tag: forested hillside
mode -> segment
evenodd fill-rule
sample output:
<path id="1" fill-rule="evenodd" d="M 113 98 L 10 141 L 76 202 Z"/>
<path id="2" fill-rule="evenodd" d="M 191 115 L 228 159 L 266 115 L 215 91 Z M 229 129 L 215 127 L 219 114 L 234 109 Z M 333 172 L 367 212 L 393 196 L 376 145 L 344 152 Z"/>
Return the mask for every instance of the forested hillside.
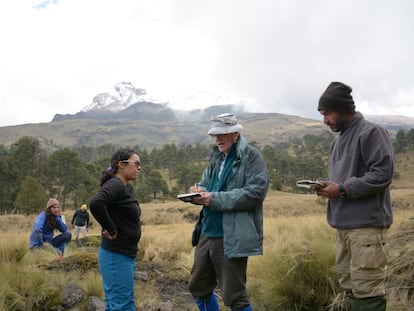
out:
<path id="1" fill-rule="evenodd" d="M 101 171 L 109 165 L 111 155 L 118 147 L 114 145 L 104 145 L 97 147 L 62 148 L 50 153 L 45 150 L 37 138 L 25 136 L 9 147 L 0 145 L 0 214 L 17 213 L 31 214 L 40 211 L 49 196 L 58 198 L 64 209 L 74 209 L 82 203 L 87 202 L 98 187 Z M 155 200 L 173 199 L 178 193 L 186 191 L 194 182 L 198 181 L 209 157 L 211 146 L 203 144 L 191 144 L 185 145 L 168 144 L 150 150 L 142 149 L 138 146 L 131 146 L 139 153 L 142 164 L 142 170 L 134 186 L 138 199 L 143 203 Z M 298 179 L 313 179 L 327 176 L 326 160 L 330 143 L 333 137 L 331 133 L 325 132 L 319 135 L 306 135 L 289 139 L 274 145 L 257 146 L 261 151 L 267 163 L 272 189 L 292 192 L 303 191 L 294 186 Z M 398 155 L 414 148 L 414 129 L 407 132 L 399 131 L 394 141 L 394 147 Z M 396 180 L 407 171 L 396 171 L 395 176 Z"/>

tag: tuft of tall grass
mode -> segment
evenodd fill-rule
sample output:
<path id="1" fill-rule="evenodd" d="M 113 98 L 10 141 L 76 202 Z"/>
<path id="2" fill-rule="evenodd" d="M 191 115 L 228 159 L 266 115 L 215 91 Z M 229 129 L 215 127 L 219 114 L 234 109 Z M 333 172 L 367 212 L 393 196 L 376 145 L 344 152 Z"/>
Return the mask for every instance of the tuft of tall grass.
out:
<path id="1" fill-rule="evenodd" d="M 18 263 L 22 261 L 28 251 L 28 243 L 26 239 L 12 237 L 11 233 L 5 233 L 5 235 L 0 241 L 0 262 L 4 263 L 8 262 L 9 263 Z"/>
<path id="2" fill-rule="evenodd" d="M 389 237 L 390 258 L 388 286 L 387 286 L 389 298 L 394 301 L 398 301 L 402 310 L 411 310 L 414 303 L 414 264 L 412 259 L 414 255 L 414 219 L 412 218 L 405 219 L 400 225 L 398 232 L 393 233 Z M 403 308 L 404 305 L 408 308 Z"/>
<path id="3" fill-rule="evenodd" d="M 251 299 L 256 310 L 266 311 L 289 310 L 326 310 L 338 294 L 339 288 L 335 272 L 333 268 L 335 261 L 335 232 L 327 226 L 323 219 L 311 217 L 276 219 L 267 222 L 268 231 L 271 230 L 265 241 L 265 257 L 252 257 L 249 266 L 249 272 L 248 287 Z"/>
<path id="4" fill-rule="evenodd" d="M 9 310 L 19 310 L 23 311 L 42 310 L 60 310 L 61 294 L 59 288 L 52 282 L 48 279 L 48 275 L 39 271 L 30 271 L 30 277 L 27 277 L 27 271 L 21 271 L 19 264 L 9 264 L 0 266 L 0 309 Z"/>
<path id="5" fill-rule="evenodd" d="M 101 275 L 98 272 L 94 271 L 93 272 L 89 272 L 84 275 L 84 280 L 85 285 L 84 286 L 88 296 L 92 296 L 103 297 L 104 293 L 103 294 L 102 281 Z"/>

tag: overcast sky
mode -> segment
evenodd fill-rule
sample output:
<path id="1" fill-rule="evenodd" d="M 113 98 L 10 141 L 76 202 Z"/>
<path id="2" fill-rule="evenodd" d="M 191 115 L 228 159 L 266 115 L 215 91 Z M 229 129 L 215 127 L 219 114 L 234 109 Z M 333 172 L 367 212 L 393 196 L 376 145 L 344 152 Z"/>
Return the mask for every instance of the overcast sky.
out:
<path id="1" fill-rule="evenodd" d="M 277 112 L 315 118 L 321 118 L 316 109 L 318 98 L 331 81 L 342 81 L 352 86 L 357 109 L 367 114 L 396 114 L 414 117 L 414 1 L 410 0 L 210 0 L 48 0 L 0 0 L 0 101 L 1 105 L 0 126 L 30 123 L 50 122 L 55 114 L 74 114 L 92 103 L 94 95 L 111 90 L 116 83 L 126 81 L 146 90 L 149 96 L 162 101 L 170 101 L 170 107 L 177 109 L 203 108 L 217 103 L 204 101 L 194 102 L 192 107 L 180 99 L 202 93 L 228 98 L 228 104 L 243 103 L 250 112 Z"/>

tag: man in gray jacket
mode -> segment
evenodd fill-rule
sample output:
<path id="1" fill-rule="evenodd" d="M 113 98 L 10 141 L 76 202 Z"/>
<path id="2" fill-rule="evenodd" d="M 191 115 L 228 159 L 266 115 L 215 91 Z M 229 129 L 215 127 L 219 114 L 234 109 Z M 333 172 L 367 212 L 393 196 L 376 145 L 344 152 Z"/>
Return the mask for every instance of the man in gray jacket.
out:
<path id="1" fill-rule="evenodd" d="M 216 145 L 213 150 L 208 166 L 203 172 L 201 181 L 194 187 L 189 188 L 191 192 L 201 192 L 201 197 L 193 199 L 194 203 L 203 205 L 202 214 L 203 214 L 201 235 L 195 250 L 194 262 L 189 283 L 189 289 L 201 311 L 219 311 L 215 290 L 216 286 L 220 287 L 223 301 L 226 306 L 231 306 L 232 311 L 251 311 L 252 309 L 246 290 L 246 276 L 248 256 L 263 254 L 263 214 L 262 205 L 268 189 L 268 179 L 267 170 L 264 159 L 258 150 L 250 145 L 240 134 L 242 127 L 232 113 L 218 115 L 211 120 L 211 127 L 208 134 L 215 138 Z"/>
<path id="2" fill-rule="evenodd" d="M 317 194 L 328 198 L 327 218 L 328 224 L 337 229 L 336 256 L 336 268 L 341 286 L 347 293 L 349 310 L 379 311 L 386 310 L 385 281 L 387 274 L 387 256 L 385 248 L 387 241 L 387 231 L 393 221 L 390 193 L 390 187 L 394 170 L 394 159 L 391 139 L 387 131 L 381 127 L 364 119 L 361 113 L 355 111 L 355 105 L 351 94 L 352 88 L 340 82 L 331 82 L 320 98 L 318 108 L 323 117 L 323 121 L 333 132 L 338 133 L 331 146 L 328 165 L 329 173 L 329 180 L 324 188 L 317 190 Z"/>

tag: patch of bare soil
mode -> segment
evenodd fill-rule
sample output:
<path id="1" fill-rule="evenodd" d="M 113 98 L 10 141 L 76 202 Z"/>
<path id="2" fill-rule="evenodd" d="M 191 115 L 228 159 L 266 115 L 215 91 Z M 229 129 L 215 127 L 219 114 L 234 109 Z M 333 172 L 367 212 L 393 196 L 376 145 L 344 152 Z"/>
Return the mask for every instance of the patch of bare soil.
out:
<path id="1" fill-rule="evenodd" d="M 137 311 L 167 311 L 174 310 L 187 311 L 194 310 L 193 307 L 195 306 L 194 301 L 188 290 L 188 275 L 184 273 L 178 268 L 167 263 L 163 264 L 143 261 L 138 262 L 135 276 L 140 294 L 148 302 L 143 304 L 143 306 L 138 306 Z M 154 305 L 150 305 L 151 303 L 147 295 L 158 295 L 158 302 Z"/>

